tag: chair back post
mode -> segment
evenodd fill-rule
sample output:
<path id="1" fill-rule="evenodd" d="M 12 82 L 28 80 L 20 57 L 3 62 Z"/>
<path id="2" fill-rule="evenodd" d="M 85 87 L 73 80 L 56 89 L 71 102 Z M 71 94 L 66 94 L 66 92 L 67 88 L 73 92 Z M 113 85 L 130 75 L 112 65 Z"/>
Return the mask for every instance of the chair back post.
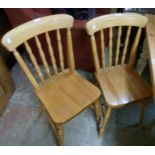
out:
<path id="1" fill-rule="evenodd" d="M 31 72 L 27 66 L 22 58 L 17 50 L 13 50 L 13 53 L 20 66 L 28 78 L 31 82 L 34 88 L 37 89 L 39 85 L 38 84 Z"/>
<path id="2" fill-rule="evenodd" d="M 96 74 L 100 74 L 100 67 L 98 55 L 96 41 L 94 35 L 91 35 L 91 44 L 93 55 L 95 65 L 96 73 Z"/>
<path id="3" fill-rule="evenodd" d="M 137 32 L 136 36 L 134 40 L 134 42 L 131 49 L 129 60 L 129 65 L 130 67 L 134 66 L 136 60 L 136 56 L 138 45 L 140 40 L 140 36 L 141 34 L 142 28 L 139 28 Z"/>

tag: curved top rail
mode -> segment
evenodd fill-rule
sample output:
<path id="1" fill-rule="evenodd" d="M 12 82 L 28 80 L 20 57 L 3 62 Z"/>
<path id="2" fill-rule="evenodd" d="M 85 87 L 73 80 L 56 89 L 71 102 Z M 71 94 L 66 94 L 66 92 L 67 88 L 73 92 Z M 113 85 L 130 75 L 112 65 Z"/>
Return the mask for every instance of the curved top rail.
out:
<path id="1" fill-rule="evenodd" d="M 146 24 L 148 20 L 147 17 L 144 16 L 136 13 L 114 13 L 116 14 L 111 14 L 105 15 L 98 17 L 95 18 L 87 22 L 86 27 L 85 25 L 88 34 L 91 35 L 92 35 L 96 32 L 102 29 L 109 28 L 109 27 L 122 26 L 130 26 L 145 27 Z"/>
<path id="2" fill-rule="evenodd" d="M 31 21 L 25 23 L 21 25 L 20 25 L 6 33 L 2 38 L 1 42 L 3 46 L 4 46 L 10 51 L 12 51 L 17 47 L 27 40 L 30 39 L 35 36 L 43 33 L 49 31 L 58 29 L 69 28 L 73 27 L 73 22 L 74 20 L 72 16 L 65 14 L 59 14 L 57 15 L 52 15 L 35 19 Z"/>

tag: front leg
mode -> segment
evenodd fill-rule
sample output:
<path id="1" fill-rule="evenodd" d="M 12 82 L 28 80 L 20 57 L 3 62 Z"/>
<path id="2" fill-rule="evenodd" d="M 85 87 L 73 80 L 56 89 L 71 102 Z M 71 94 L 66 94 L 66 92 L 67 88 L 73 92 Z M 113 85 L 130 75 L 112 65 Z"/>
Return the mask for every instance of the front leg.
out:
<path id="1" fill-rule="evenodd" d="M 103 117 L 102 112 L 102 106 L 100 102 L 99 103 L 99 99 L 95 101 L 94 105 L 96 116 L 98 128 L 99 128 L 100 124 L 100 120 L 101 121 Z"/>
<path id="2" fill-rule="evenodd" d="M 58 143 L 61 147 L 62 146 L 64 145 L 64 134 L 63 125 L 61 124 L 56 124 L 57 131 L 57 135 Z"/>

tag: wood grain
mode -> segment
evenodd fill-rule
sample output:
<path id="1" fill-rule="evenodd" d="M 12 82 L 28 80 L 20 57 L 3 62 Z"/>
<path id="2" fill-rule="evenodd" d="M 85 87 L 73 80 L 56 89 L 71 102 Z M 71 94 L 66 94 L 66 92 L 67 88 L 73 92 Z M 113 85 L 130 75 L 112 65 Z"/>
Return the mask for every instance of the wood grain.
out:
<path id="1" fill-rule="evenodd" d="M 37 89 L 38 88 L 38 84 L 36 80 L 32 74 L 30 70 L 27 65 L 26 65 L 24 61 L 17 50 L 13 50 L 15 51 L 13 52 L 15 57 L 17 60 L 17 61 L 24 72 L 27 76 L 28 78 L 31 82 L 34 88 Z"/>
<path id="2" fill-rule="evenodd" d="M 26 50 L 28 53 L 32 63 L 33 63 L 33 64 L 35 68 L 36 72 L 41 80 L 42 82 L 44 79 L 44 77 L 40 69 L 40 67 L 39 67 L 36 59 L 32 52 L 32 51 L 27 41 L 24 43 L 24 44 L 26 48 Z"/>
<path id="3" fill-rule="evenodd" d="M 64 73 L 64 64 L 63 51 L 62 47 L 61 38 L 60 30 L 58 28 L 56 31 L 57 36 L 58 46 L 59 57 L 61 69 L 62 73 Z"/>
<path id="4" fill-rule="evenodd" d="M 46 72 L 49 78 L 51 78 L 51 74 L 50 71 L 46 58 L 43 50 L 42 47 L 41 43 L 38 37 L 39 36 L 34 36 L 37 47 L 39 51 L 40 56 L 44 66 Z"/>
<path id="5" fill-rule="evenodd" d="M 113 109 L 120 108 L 125 106 L 131 103 L 135 103 L 135 102 L 147 100 L 152 94 L 152 90 L 137 72 L 135 71 L 134 66 L 136 55 L 138 45 L 140 38 L 142 28 L 146 26 L 148 19 L 140 14 L 129 13 L 111 14 L 97 17 L 87 22 L 85 26 L 88 34 L 91 38 L 92 54 L 93 52 L 95 69 L 96 69 L 95 76 L 103 95 L 107 109 L 104 120 L 101 126 L 100 131 L 101 136 L 105 130 L 105 128 L 110 117 L 111 111 Z M 101 73 L 101 68 L 99 64 L 99 61 L 97 47 L 95 39 L 95 33 L 99 31 L 100 32 L 109 27 L 109 67 L 104 68 Z M 130 56 L 128 62 L 126 62 L 126 57 L 128 49 L 129 40 L 132 27 L 134 27 L 136 26 L 138 30 L 136 34 L 135 33 L 135 38 L 131 47 Z M 121 43 L 122 29 L 124 26 L 128 26 L 123 51 L 121 51 L 120 48 Z M 113 41 L 113 36 L 112 29 L 114 28 L 118 28 L 118 33 L 117 41 Z M 115 62 L 113 67 L 113 63 L 112 58 L 113 56 L 113 46 L 115 47 L 114 43 L 117 43 L 116 47 Z M 144 111 L 143 109 L 140 115 L 140 120 L 142 123 L 144 116 Z M 121 63 L 119 66 L 119 60 L 120 59 Z M 120 55 L 120 50 L 122 53 Z M 119 56 L 122 55 L 122 58 Z M 101 48 L 102 51 L 102 45 Z"/>
<path id="6" fill-rule="evenodd" d="M 50 79 L 52 80 L 48 80 L 42 83 L 36 91 L 37 96 L 39 97 L 48 112 L 51 116 L 52 120 L 56 123 L 62 123 L 66 122 L 78 114 L 83 110 L 92 104 L 99 96 L 100 95 L 100 91 L 94 86 L 88 82 L 77 73 L 70 74 L 69 72 L 68 72 L 63 75 L 55 77 Z"/>
<path id="7" fill-rule="evenodd" d="M 102 68 L 105 68 L 105 49 L 104 36 L 104 31 L 102 30 L 101 29 L 100 34 L 101 46 L 101 50 L 102 64 Z"/>
<path id="8" fill-rule="evenodd" d="M 64 135 L 63 124 L 71 119 L 77 115 L 88 107 L 93 106 L 95 101 L 98 106 L 95 106 L 94 110 L 96 111 L 97 119 L 97 123 L 99 123 L 98 121 L 102 115 L 101 110 L 97 110 L 101 105 L 99 106 L 99 102 L 97 103 L 96 102 L 100 95 L 100 90 L 95 86 L 82 77 L 75 71 L 75 67 L 73 51 L 71 31 L 70 29 L 73 25 L 73 18 L 68 15 L 51 15 L 53 16 L 43 17 L 29 22 L 17 27 L 6 34 L 2 39 L 2 43 L 11 53 L 12 51 L 17 60 L 19 64 L 32 84 L 35 92 L 41 102 L 42 108 L 48 115 L 49 121 L 55 132 L 59 145 L 64 145 Z M 37 82 L 34 76 L 24 61 L 21 54 L 16 50 L 21 43 L 25 44 L 27 52 L 34 67 L 41 80 L 40 82 Z M 38 48 L 39 53 L 45 69 L 45 75 L 41 71 L 39 66 L 28 43 L 30 38 L 34 39 Z M 50 65 L 48 65 L 42 46 L 41 39 L 39 41 L 39 34 L 43 34 L 44 32 L 51 60 L 51 61 L 55 75 L 51 76 L 50 69 Z M 51 36 L 57 38 L 58 47 L 58 51 L 60 63 L 61 70 L 58 74 L 57 62 L 55 61 L 54 52 L 51 43 L 52 39 L 50 38 L 49 31 L 56 31 L 56 36 Z M 67 50 L 67 54 L 69 67 L 66 69 L 64 68 L 63 47 L 64 42 L 61 41 L 60 29 L 66 29 Z"/>
<path id="9" fill-rule="evenodd" d="M 123 52 L 122 57 L 121 64 L 124 64 L 126 59 L 126 55 L 128 47 L 130 34 L 131 32 L 131 26 L 129 26 L 127 32 L 125 40 Z"/>
<path id="10" fill-rule="evenodd" d="M 146 17 L 136 13 L 114 13 L 116 14 L 111 14 L 97 17 L 93 19 L 86 23 L 85 27 L 87 32 L 89 35 L 93 35 L 96 32 L 102 29 L 105 29 L 110 27 L 121 26 L 132 26 L 141 27 L 145 27 L 146 24 L 148 20 Z"/>
<path id="11" fill-rule="evenodd" d="M 112 65 L 113 49 L 113 31 L 112 27 L 108 28 L 110 29 L 109 32 L 109 67 L 113 66 Z"/>
<path id="12" fill-rule="evenodd" d="M 99 74 L 100 74 L 100 66 L 99 62 L 97 49 L 96 40 L 94 35 L 92 35 L 91 38 L 91 44 L 93 56 L 95 67 L 96 73 Z"/>
<path id="13" fill-rule="evenodd" d="M 28 40 L 45 32 L 46 30 L 46 32 L 58 29 L 70 28 L 73 27 L 73 17 L 69 15 L 65 14 L 58 14 L 56 15 L 52 15 L 44 17 L 38 18 L 23 24 L 13 29 L 13 31 L 9 31 L 9 32 L 5 34 L 1 41 L 4 46 L 9 50 L 7 51 L 13 51 L 13 50 L 24 42 Z M 18 35 L 19 34 L 21 35 Z"/>
<path id="14" fill-rule="evenodd" d="M 59 74 L 58 73 L 57 65 L 56 64 L 56 60 L 55 60 L 53 48 L 51 44 L 51 40 L 48 32 L 45 32 L 46 39 L 48 46 L 49 53 L 51 58 L 51 61 L 55 75 Z"/>
<path id="15" fill-rule="evenodd" d="M 127 65 L 120 65 L 109 68 L 106 68 L 101 76 L 96 75 L 96 77 L 100 85 L 105 99 L 107 104 L 111 107 L 116 108 L 123 106 L 129 103 L 145 99 L 151 96 L 152 94 L 151 88 L 148 85 L 138 74 L 135 70 L 136 69 L 131 68 Z"/>
<path id="16" fill-rule="evenodd" d="M 140 39 L 140 37 L 142 29 L 140 28 L 139 27 L 135 37 L 131 50 L 128 65 L 129 63 L 129 66 L 133 67 L 135 64 L 137 50 Z"/>
<path id="17" fill-rule="evenodd" d="M 67 33 L 67 48 L 68 58 L 68 62 L 71 73 L 73 73 L 75 70 L 75 63 L 74 59 L 73 48 L 72 37 L 70 28 L 68 28 Z"/>
<path id="18" fill-rule="evenodd" d="M 120 51 L 121 39 L 122 32 L 122 28 L 123 27 L 119 26 L 118 31 L 117 44 L 116 52 L 115 61 L 115 65 L 117 65 L 119 60 Z"/>

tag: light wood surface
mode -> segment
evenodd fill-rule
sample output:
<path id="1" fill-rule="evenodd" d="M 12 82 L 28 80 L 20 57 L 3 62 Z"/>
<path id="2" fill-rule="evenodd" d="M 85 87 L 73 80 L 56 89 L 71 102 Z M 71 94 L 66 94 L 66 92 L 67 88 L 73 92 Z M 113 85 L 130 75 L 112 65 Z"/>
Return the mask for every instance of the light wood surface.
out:
<path id="1" fill-rule="evenodd" d="M 55 75 L 59 74 L 58 73 L 57 65 L 56 64 L 56 60 L 55 60 L 53 48 L 51 44 L 51 40 L 49 36 L 49 33 L 47 32 L 45 32 L 46 39 L 48 46 L 48 48 L 51 60 L 51 64 L 52 64 Z"/>
<path id="2" fill-rule="evenodd" d="M 86 28 L 87 32 L 89 35 L 93 35 L 96 32 L 102 29 L 105 29 L 110 27 L 121 26 L 132 26 L 141 27 L 145 27 L 146 24 L 148 20 L 146 17 L 136 13 L 114 13 L 116 14 L 111 14 L 98 17 L 95 18 L 86 23 Z"/>
<path id="3" fill-rule="evenodd" d="M 112 108 L 108 107 L 105 114 L 103 123 L 101 128 L 99 132 L 99 136 L 103 136 L 102 135 L 104 132 L 106 126 L 110 118 L 111 112 L 112 112 Z"/>
<path id="4" fill-rule="evenodd" d="M 122 107 L 123 106 L 129 103 L 145 99 L 151 96 L 151 90 L 147 83 L 142 79 L 136 71 L 135 69 L 131 68 L 127 65 L 119 65 L 104 69 L 103 73 L 100 75 L 96 75 L 96 77 L 98 81 L 103 92 L 103 93 L 105 100 L 109 107 L 116 108 Z"/>
<path id="5" fill-rule="evenodd" d="M 44 79 L 44 78 L 39 66 L 38 65 L 37 61 L 35 57 L 32 52 L 31 48 L 28 43 L 27 40 L 24 44 L 26 48 L 27 53 L 28 53 L 32 63 L 33 63 L 33 64 L 35 68 L 36 72 L 41 80 L 42 82 Z"/>
<path id="6" fill-rule="evenodd" d="M 128 65 L 129 63 L 129 66 L 133 67 L 135 62 L 137 49 L 140 39 L 140 37 L 142 29 L 140 28 L 139 27 L 135 37 L 131 50 Z"/>
<path id="7" fill-rule="evenodd" d="M 68 58 L 68 62 L 69 68 L 71 73 L 73 73 L 75 69 L 75 64 L 74 59 L 73 48 L 72 39 L 71 32 L 70 28 L 68 28 L 67 33 L 67 47 L 68 51 L 67 49 L 68 55 L 67 54 Z"/>
<path id="8" fill-rule="evenodd" d="M 113 66 L 112 65 L 112 61 L 113 51 L 112 53 L 113 49 L 113 34 L 112 27 L 110 27 L 109 34 L 109 67 Z"/>
<path id="9" fill-rule="evenodd" d="M 62 75 L 49 79 L 51 80 L 46 80 L 46 81 L 39 85 L 39 87 L 36 91 L 36 93 L 51 116 L 51 119 L 56 123 L 63 123 L 67 121 L 79 113 L 84 109 L 90 105 L 92 103 L 99 97 L 100 93 L 100 91 L 94 86 L 81 77 L 78 73 L 74 72 L 73 75 L 66 71 L 64 75 Z"/>
<path id="10" fill-rule="evenodd" d="M 127 32 L 124 46 L 122 57 L 121 64 L 124 64 L 125 62 L 125 60 L 127 52 L 129 41 L 130 34 L 131 32 L 131 26 L 129 26 Z"/>
<path id="11" fill-rule="evenodd" d="M 121 38 L 122 32 L 122 28 L 123 27 L 119 26 L 118 31 L 117 45 L 116 54 L 115 61 L 115 65 L 119 64 L 118 63 L 120 52 Z"/>
<path id="12" fill-rule="evenodd" d="M 58 29 L 62 29 L 67 27 L 70 28 L 73 26 L 73 17 L 65 14 L 58 15 L 46 16 L 47 17 L 38 18 L 23 24 L 15 28 L 14 27 L 14 31 L 10 31 L 7 33 L 5 35 L 2 39 L 2 44 L 6 45 L 8 46 L 6 46 L 9 51 L 13 51 L 13 49 L 14 49 L 20 45 L 24 42 L 36 36 L 45 32 L 46 30 L 46 32 Z M 18 35 L 19 34 L 21 35 Z"/>
<path id="13" fill-rule="evenodd" d="M 102 58 L 102 68 L 105 68 L 105 49 L 104 36 L 104 31 L 102 29 L 100 32 L 101 44 Z"/>
<path id="14" fill-rule="evenodd" d="M 149 59 L 150 65 L 151 77 L 152 81 L 153 93 L 154 101 L 155 99 L 155 15 L 152 15 L 148 14 L 146 15 L 148 19 L 148 23 L 146 27 L 146 35 L 148 47 Z"/>
<path id="15" fill-rule="evenodd" d="M 97 101 L 100 95 L 100 90 L 95 86 L 79 75 L 75 70 L 74 57 L 73 52 L 72 41 L 71 30 L 70 30 L 73 25 L 73 18 L 68 15 L 54 15 L 45 17 L 34 20 L 17 27 L 6 34 L 2 39 L 2 43 L 7 49 L 13 53 L 21 67 L 31 82 L 34 88 L 35 93 L 40 99 L 43 111 L 47 112 L 49 121 L 55 132 L 59 145 L 64 145 L 64 137 L 63 124 L 71 119 L 88 107 L 93 106 L 97 116 L 97 120 L 98 124 L 102 114 L 100 105 Z M 36 78 L 32 73 L 24 61 L 21 54 L 17 51 L 17 47 L 23 43 L 38 76 L 40 80 L 36 80 Z M 34 38 L 37 47 L 45 70 L 45 75 L 38 64 L 34 55 L 28 42 L 30 38 Z M 46 40 L 48 48 L 49 55 L 51 59 L 51 63 L 54 71 L 54 75 L 51 74 L 50 66 L 47 62 L 42 46 L 41 39 L 40 41 L 38 35 L 44 33 Z M 63 43 L 61 40 L 61 33 L 60 29 L 66 29 L 67 50 L 68 64 L 69 68 L 65 69 L 64 67 L 63 48 Z M 51 38 L 55 36 L 49 36 L 49 31 L 56 31 L 57 40 L 59 59 L 57 63 L 55 58 L 53 49 L 51 44 L 52 40 Z M 57 67 L 58 62 L 62 70 L 59 73 Z"/>
<path id="16" fill-rule="evenodd" d="M 148 19 L 140 14 L 131 13 L 127 13 L 123 14 L 119 13 L 120 14 L 111 14 L 103 16 L 97 17 L 87 22 L 85 27 L 87 31 L 88 35 L 90 35 L 95 68 L 96 69 L 95 76 L 99 86 L 102 92 L 107 109 L 105 113 L 105 117 L 100 129 L 100 135 L 102 135 L 104 131 L 110 117 L 111 111 L 113 109 L 124 107 L 126 105 L 140 101 L 143 102 L 140 104 L 146 104 L 146 100 L 152 95 L 152 90 L 148 85 L 136 71 L 134 68 L 137 49 L 141 34 L 141 30 L 146 26 Z M 109 45 L 108 47 L 109 57 L 108 59 L 109 65 L 105 67 L 104 65 L 100 66 L 98 55 L 97 47 L 98 47 L 95 40 L 95 36 L 96 32 L 100 31 L 101 32 L 106 29 L 110 30 L 109 31 Z M 130 37 L 131 32 L 133 27 L 137 27 L 137 31 L 135 34 L 135 38 L 132 44 Z M 144 119 L 145 108 L 142 108 L 140 116 L 140 123 L 142 123 Z M 122 29 L 127 26 L 127 31 L 125 35 L 125 39 L 122 39 Z M 117 37 L 114 38 L 113 31 L 117 29 Z M 129 56 L 129 60 L 127 60 L 127 51 Z M 121 44 L 125 45 L 121 50 Z M 103 40 L 102 32 L 101 34 L 101 40 Z M 102 44 L 101 51 L 104 51 Z M 116 47 L 115 54 L 113 47 Z M 128 49 L 130 43 L 131 50 Z M 106 60 L 102 60 L 103 63 Z M 106 59 L 104 56 L 102 58 Z M 145 100 L 145 103 L 142 101 Z M 116 38 L 116 42 L 115 39 Z"/>
<path id="17" fill-rule="evenodd" d="M 60 31 L 58 29 L 56 30 L 57 34 L 58 48 L 59 53 L 59 57 L 61 69 L 61 70 L 64 75 L 64 62 L 63 53 L 62 49 L 63 51 L 62 47 L 61 38 Z"/>
<path id="18" fill-rule="evenodd" d="M 100 74 L 100 66 L 98 58 L 98 54 L 97 49 L 96 40 L 94 35 L 92 35 L 91 38 L 91 44 L 93 55 L 95 65 L 96 73 L 99 74 Z"/>
<path id="19" fill-rule="evenodd" d="M 19 51 L 14 50 L 14 52 L 13 52 L 16 59 L 22 69 L 27 76 L 28 78 L 31 82 L 34 88 L 37 89 L 38 88 L 38 84 L 36 80 L 30 71 L 30 70 L 26 64 L 25 63 L 21 56 L 18 52 Z"/>
<path id="20" fill-rule="evenodd" d="M 48 64 L 46 60 L 45 55 L 40 42 L 39 38 L 37 36 L 33 37 L 35 38 L 35 40 L 40 56 L 43 63 L 43 65 L 48 76 L 50 79 L 51 76 Z"/>

